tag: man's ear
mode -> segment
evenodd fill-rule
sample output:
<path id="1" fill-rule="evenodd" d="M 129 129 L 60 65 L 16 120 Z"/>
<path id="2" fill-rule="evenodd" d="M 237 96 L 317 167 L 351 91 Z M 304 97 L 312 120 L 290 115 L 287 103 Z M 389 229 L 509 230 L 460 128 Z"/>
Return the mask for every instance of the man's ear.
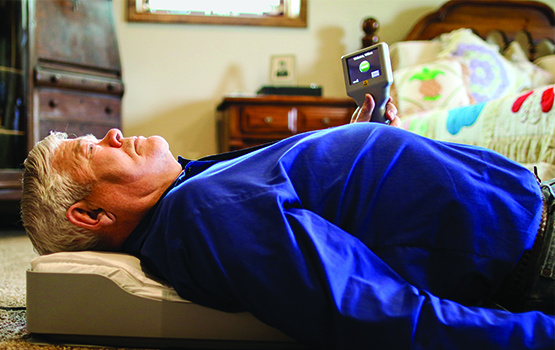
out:
<path id="1" fill-rule="evenodd" d="M 112 213 L 106 211 L 100 208 L 92 208 L 90 204 L 83 200 L 71 205 L 66 214 L 69 221 L 73 224 L 79 227 L 91 230 L 99 230 L 115 224 L 116 220 L 116 216 Z"/>

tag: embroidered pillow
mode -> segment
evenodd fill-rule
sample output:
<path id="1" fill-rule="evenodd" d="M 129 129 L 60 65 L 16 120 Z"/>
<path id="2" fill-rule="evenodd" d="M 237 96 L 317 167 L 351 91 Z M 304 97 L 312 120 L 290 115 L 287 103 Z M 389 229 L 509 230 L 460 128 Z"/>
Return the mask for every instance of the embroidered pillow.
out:
<path id="1" fill-rule="evenodd" d="M 476 35 L 469 29 L 459 29 L 440 36 L 440 40 L 443 44 L 443 48 L 438 57 L 460 57 L 470 70 L 470 92 L 477 102 L 484 102 L 519 91 L 519 81 L 523 80 L 522 75 L 524 74 L 514 69 L 510 62 L 499 53 L 497 46 L 489 44 Z"/>
<path id="2" fill-rule="evenodd" d="M 466 67 L 459 60 L 449 59 L 443 59 L 428 63 L 400 69 L 394 72 L 394 100 L 398 108 L 400 116 L 407 115 L 413 113 L 420 112 L 437 108 L 450 108 L 468 105 L 475 102 L 468 90 L 468 75 Z"/>

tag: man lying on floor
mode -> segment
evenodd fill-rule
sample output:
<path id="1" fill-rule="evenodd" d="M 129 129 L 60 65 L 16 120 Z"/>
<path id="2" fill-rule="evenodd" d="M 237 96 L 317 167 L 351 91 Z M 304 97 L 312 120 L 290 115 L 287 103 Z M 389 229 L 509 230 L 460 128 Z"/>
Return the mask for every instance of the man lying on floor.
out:
<path id="1" fill-rule="evenodd" d="M 357 123 L 298 135 L 255 150 L 233 152 L 192 161 L 173 158 L 164 139 L 154 136 L 124 138 L 119 130 L 110 130 L 101 141 L 89 136 L 67 140 L 64 134 L 54 133 L 35 146 L 25 163 L 22 221 L 38 253 L 45 254 L 59 251 L 98 250 L 122 251 L 139 257 L 151 271 L 168 281 L 183 298 L 202 305 L 230 312 L 247 311 L 299 341 L 320 348 L 355 349 L 371 347 L 378 349 L 547 349 L 555 345 L 554 276 L 544 273 L 553 263 L 553 193 L 550 184 L 540 184 L 531 172 L 498 154 L 485 149 L 430 140 L 394 127 L 368 122 L 375 103 L 368 95 L 364 107 L 354 116 Z M 399 123 L 395 107 L 389 102 L 387 116 L 394 125 Z"/>

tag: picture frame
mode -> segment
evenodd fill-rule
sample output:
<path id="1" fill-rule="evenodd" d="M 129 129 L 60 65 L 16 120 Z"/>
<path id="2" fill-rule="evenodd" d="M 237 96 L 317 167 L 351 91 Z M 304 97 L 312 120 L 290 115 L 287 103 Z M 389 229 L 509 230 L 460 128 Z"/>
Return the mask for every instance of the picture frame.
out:
<path id="1" fill-rule="evenodd" d="M 271 56 L 270 65 L 270 85 L 279 86 L 296 86 L 297 82 L 295 55 L 275 55 Z"/>

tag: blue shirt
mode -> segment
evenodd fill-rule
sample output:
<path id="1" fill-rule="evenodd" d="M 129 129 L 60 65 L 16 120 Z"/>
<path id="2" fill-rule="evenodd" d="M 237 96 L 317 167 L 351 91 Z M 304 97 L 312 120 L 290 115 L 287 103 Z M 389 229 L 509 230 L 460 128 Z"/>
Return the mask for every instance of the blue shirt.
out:
<path id="1" fill-rule="evenodd" d="M 531 248 L 539 225 L 541 213 L 541 193 L 535 177 L 528 170 L 493 152 L 469 146 L 433 141 L 400 129 L 372 123 L 359 123 L 295 136 L 251 152 L 200 161 L 183 162 L 186 169 L 125 242 L 123 250 L 139 257 L 149 269 L 168 281 L 182 297 L 202 305 L 226 311 L 249 311 L 264 322 L 307 344 L 322 348 L 353 349 L 372 347 L 378 349 L 492 349 L 551 348 L 555 343 L 555 319 L 538 312 L 517 314 L 482 308 L 481 304 L 512 270 L 525 249 Z"/>

